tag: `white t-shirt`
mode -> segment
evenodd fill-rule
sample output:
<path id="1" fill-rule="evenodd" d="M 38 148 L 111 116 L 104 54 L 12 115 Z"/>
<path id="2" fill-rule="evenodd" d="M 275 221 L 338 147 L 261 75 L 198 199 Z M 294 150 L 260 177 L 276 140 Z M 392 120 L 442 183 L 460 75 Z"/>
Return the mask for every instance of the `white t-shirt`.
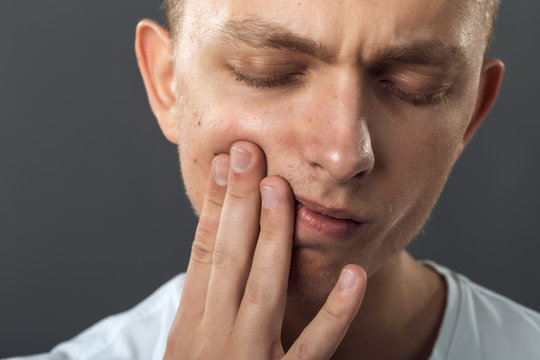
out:
<path id="1" fill-rule="evenodd" d="M 465 277 L 430 261 L 424 263 L 432 267 L 446 278 L 447 286 L 447 306 L 431 360 L 466 360 L 470 359 L 501 360 L 513 359 L 526 360 L 540 360 L 540 314 L 472 282 Z M 24 357 L 11 358 L 11 360 L 136 360 L 162 359 L 165 350 L 167 337 L 180 300 L 185 274 L 180 274 L 166 283 L 150 296 L 132 309 L 120 314 L 109 317 L 99 322 L 74 338 L 55 347 L 50 353 Z"/>

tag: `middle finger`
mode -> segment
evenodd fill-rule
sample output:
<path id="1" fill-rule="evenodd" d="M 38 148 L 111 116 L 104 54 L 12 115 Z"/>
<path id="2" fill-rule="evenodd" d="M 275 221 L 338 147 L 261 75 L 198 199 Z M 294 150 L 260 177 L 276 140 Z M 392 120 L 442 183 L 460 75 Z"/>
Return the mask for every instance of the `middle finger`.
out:
<path id="1" fill-rule="evenodd" d="M 266 169 L 264 155 L 261 149 L 253 143 L 243 141 L 233 144 L 230 152 L 231 164 L 229 172 L 228 186 L 215 243 L 212 266 L 206 302 L 206 306 L 204 318 L 213 323 L 222 321 L 221 324 L 233 326 L 244 291 L 252 261 L 253 253 L 259 230 L 260 206 L 260 200 L 259 183 L 265 175 Z"/>

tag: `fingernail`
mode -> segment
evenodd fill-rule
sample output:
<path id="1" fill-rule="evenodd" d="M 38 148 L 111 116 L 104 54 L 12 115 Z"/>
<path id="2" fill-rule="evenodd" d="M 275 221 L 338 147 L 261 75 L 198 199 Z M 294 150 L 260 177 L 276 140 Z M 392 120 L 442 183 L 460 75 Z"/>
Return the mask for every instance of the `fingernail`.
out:
<path id="1" fill-rule="evenodd" d="M 228 170 L 229 166 L 227 161 L 219 161 L 219 160 L 215 162 L 215 180 L 218 186 L 226 186 L 228 182 Z"/>
<path id="2" fill-rule="evenodd" d="M 274 188 L 266 186 L 261 187 L 261 194 L 263 207 L 266 209 L 273 209 L 276 204 L 278 200 L 277 192 Z"/>
<path id="3" fill-rule="evenodd" d="M 248 169 L 250 165 L 251 161 L 251 155 L 247 152 L 232 146 L 231 151 L 231 165 L 234 172 L 238 173 L 242 173 Z"/>
<path id="4" fill-rule="evenodd" d="M 350 290 L 354 288 L 357 283 L 359 279 L 358 278 L 354 273 L 346 269 L 341 272 L 340 280 L 339 281 L 340 285 L 343 290 Z"/>

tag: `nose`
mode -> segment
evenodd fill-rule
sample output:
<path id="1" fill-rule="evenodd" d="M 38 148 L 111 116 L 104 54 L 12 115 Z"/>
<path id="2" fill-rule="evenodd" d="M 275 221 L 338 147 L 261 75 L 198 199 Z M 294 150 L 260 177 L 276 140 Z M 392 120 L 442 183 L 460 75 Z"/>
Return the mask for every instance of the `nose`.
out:
<path id="1" fill-rule="evenodd" d="M 344 79 L 333 84 L 325 90 L 321 91 L 314 104 L 319 104 L 312 112 L 307 124 L 308 130 L 304 132 L 304 152 L 305 160 L 313 170 L 314 174 L 321 173 L 331 176 L 337 183 L 345 183 L 354 178 L 365 176 L 371 172 L 375 162 L 368 120 L 368 110 L 362 95 L 361 85 L 357 76 L 346 76 Z"/>

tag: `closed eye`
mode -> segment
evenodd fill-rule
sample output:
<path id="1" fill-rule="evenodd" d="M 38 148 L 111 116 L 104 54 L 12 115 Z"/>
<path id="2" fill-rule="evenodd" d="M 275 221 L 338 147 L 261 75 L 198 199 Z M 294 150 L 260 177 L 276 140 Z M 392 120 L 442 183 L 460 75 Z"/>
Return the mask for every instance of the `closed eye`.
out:
<path id="1" fill-rule="evenodd" d="M 417 106 L 430 105 L 434 105 L 442 102 L 446 97 L 448 93 L 448 86 L 444 86 L 435 91 L 425 92 L 421 92 L 408 90 L 403 88 L 388 80 L 381 80 L 380 83 L 384 89 L 390 92 L 394 96 L 403 101 L 411 104 Z"/>
<path id="2" fill-rule="evenodd" d="M 283 88 L 288 87 L 295 86 L 299 85 L 304 74 L 300 72 L 295 72 L 287 73 L 271 76 L 252 76 L 238 71 L 234 69 L 232 71 L 234 79 L 239 82 L 243 83 L 250 87 L 258 89 L 262 89 Z"/>

